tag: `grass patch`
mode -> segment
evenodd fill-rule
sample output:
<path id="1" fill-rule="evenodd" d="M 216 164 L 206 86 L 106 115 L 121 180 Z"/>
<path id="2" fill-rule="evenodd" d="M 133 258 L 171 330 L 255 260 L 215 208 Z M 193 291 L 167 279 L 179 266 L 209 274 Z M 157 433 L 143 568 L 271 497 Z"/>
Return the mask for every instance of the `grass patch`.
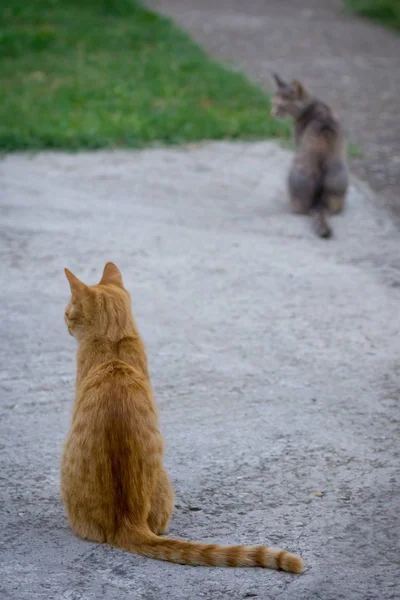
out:
<path id="1" fill-rule="evenodd" d="M 129 147 L 138 148 L 156 143 L 173 144 L 208 139 L 289 137 L 290 125 L 273 119 L 269 114 L 270 106 L 268 97 L 242 75 L 230 71 L 212 60 L 194 43 L 168 20 L 129 0 L 9 0 L 0 7 L 0 83 L 2 90 L 0 109 L 0 149 L 8 151 L 53 148 L 67 149 Z"/>
<path id="2" fill-rule="evenodd" d="M 400 31 L 400 0 L 345 0 L 347 5 L 355 12 L 364 17 L 367 17 L 383 24 L 395 30 Z"/>
<path id="3" fill-rule="evenodd" d="M 365 154 L 364 153 L 358 145 L 353 143 L 349 143 L 348 146 L 348 155 L 353 158 L 365 158 Z"/>

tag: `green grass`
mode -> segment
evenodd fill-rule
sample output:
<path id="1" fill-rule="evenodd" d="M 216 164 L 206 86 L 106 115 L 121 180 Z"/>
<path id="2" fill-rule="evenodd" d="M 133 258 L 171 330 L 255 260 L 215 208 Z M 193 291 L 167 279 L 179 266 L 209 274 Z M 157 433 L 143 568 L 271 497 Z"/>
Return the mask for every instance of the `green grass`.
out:
<path id="1" fill-rule="evenodd" d="M 348 149 L 348 155 L 352 158 L 365 158 L 365 154 L 364 153 L 358 145 L 353 143 L 349 143 L 348 146 L 347 151 Z"/>
<path id="2" fill-rule="evenodd" d="M 362 16 L 367 17 L 383 24 L 395 30 L 400 31 L 400 0 L 346 0 L 346 4 L 355 12 Z"/>
<path id="3" fill-rule="evenodd" d="M 232 72 L 210 59 L 202 50 L 168 20 L 129 0 L 7 0 L 0 9 L 0 83 L 2 91 L 0 106 L 0 150 L 7 151 L 53 148 L 67 149 L 127 147 L 137 148 L 154 144 L 174 144 L 204 139 L 288 137 L 291 125 L 271 119 L 269 98 L 240 74 Z"/>

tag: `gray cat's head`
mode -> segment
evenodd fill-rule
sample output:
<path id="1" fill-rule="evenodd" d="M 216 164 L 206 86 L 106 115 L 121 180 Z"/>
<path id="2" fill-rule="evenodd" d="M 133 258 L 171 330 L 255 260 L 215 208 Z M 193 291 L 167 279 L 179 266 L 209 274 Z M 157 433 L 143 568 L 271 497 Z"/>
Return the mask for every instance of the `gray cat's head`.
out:
<path id="1" fill-rule="evenodd" d="M 271 100 L 271 115 L 276 118 L 296 117 L 307 104 L 309 100 L 309 95 L 300 81 L 294 80 L 290 83 L 285 82 L 279 75 L 274 74 L 274 78 L 276 85 L 276 90 Z"/>

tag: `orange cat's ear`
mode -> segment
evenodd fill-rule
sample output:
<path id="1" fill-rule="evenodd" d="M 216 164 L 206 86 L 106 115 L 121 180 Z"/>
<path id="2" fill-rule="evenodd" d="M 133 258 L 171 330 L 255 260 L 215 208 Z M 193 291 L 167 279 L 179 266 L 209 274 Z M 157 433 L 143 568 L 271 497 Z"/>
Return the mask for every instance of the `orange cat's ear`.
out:
<path id="1" fill-rule="evenodd" d="M 73 273 L 66 268 L 64 270 L 70 285 L 71 293 L 73 296 L 78 297 L 82 296 L 85 291 L 87 287 L 84 283 L 79 280 Z"/>
<path id="2" fill-rule="evenodd" d="M 302 83 L 294 79 L 291 85 L 295 91 L 296 93 L 297 98 L 302 99 L 306 97 L 307 93 Z"/>
<path id="3" fill-rule="evenodd" d="M 123 288 L 123 282 L 121 273 L 114 263 L 109 262 L 105 265 L 102 277 L 99 283 L 101 285 L 115 285 Z"/>

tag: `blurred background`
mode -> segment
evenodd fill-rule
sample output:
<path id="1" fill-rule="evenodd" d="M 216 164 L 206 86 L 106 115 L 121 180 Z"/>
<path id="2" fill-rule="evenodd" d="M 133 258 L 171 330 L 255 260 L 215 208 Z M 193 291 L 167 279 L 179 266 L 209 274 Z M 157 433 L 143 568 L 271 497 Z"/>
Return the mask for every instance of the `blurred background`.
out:
<path id="1" fill-rule="evenodd" d="M 0 107 L 0 148 L 3 152 L 52 148 L 72 150 L 97 148 L 132 147 L 185 143 L 206 139 L 255 139 L 278 138 L 290 144 L 290 125 L 274 120 L 269 114 L 269 93 L 272 87 L 271 73 L 277 71 L 285 77 L 297 77 L 318 96 L 330 103 L 343 119 L 349 135 L 351 167 L 356 173 L 368 181 L 379 194 L 379 202 L 390 207 L 395 215 L 400 216 L 400 128 L 398 116 L 400 91 L 400 4 L 398 0 L 233 0 L 150 0 L 143 4 L 128 0 L 35 0 L 10 0 L 0 8 L 0 79 L 3 92 Z"/>

